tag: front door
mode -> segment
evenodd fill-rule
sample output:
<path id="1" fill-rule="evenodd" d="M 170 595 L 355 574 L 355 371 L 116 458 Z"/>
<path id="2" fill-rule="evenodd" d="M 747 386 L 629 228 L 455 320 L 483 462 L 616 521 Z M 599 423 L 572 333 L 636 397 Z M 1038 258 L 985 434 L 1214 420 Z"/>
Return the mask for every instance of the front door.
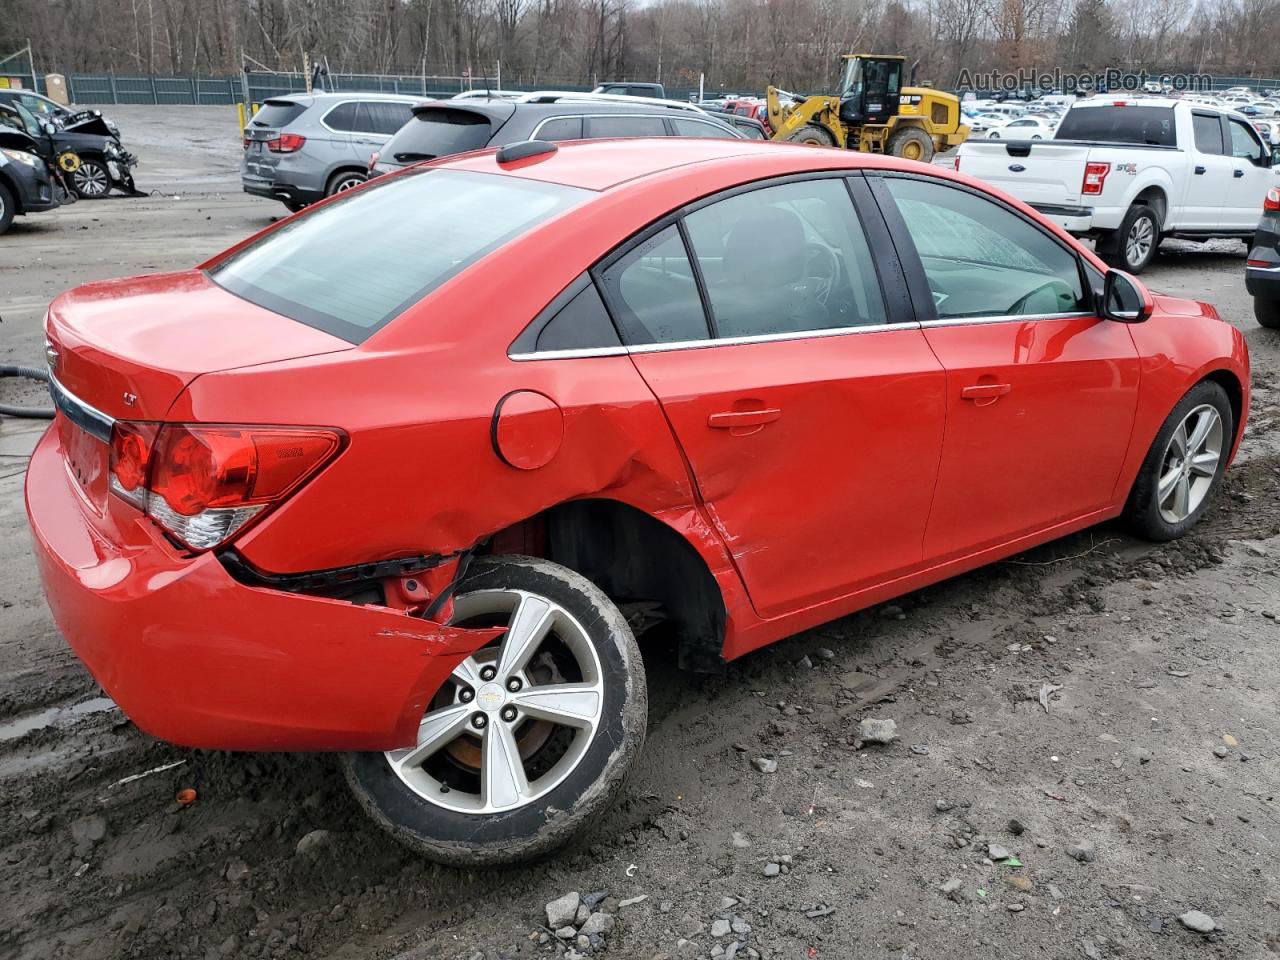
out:
<path id="1" fill-rule="evenodd" d="M 908 278 L 917 270 L 918 286 L 930 289 L 934 314 L 923 320 L 924 335 L 946 371 L 947 427 L 935 500 L 925 540 L 924 555 L 929 562 L 954 558 L 1102 510 L 1114 500 L 1114 490 L 1127 450 L 1136 407 L 1139 378 L 1138 354 L 1127 326 L 1096 317 L 1078 256 L 1063 242 L 1021 214 L 971 190 L 929 178 L 885 176 L 875 190 L 895 230 L 906 235 L 898 250 L 917 253 L 915 263 L 903 252 Z"/>
<path id="2" fill-rule="evenodd" d="M 1252 126 L 1235 118 L 1225 117 L 1232 170 L 1228 183 L 1223 225 L 1236 230 L 1250 231 L 1256 226 L 1267 190 L 1280 182 L 1270 164 L 1270 151 Z"/>
<path id="3" fill-rule="evenodd" d="M 942 441 L 944 373 L 918 326 L 896 308 L 887 307 L 868 242 L 842 178 L 823 178 L 764 186 L 706 204 L 627 251 L 598 275 L 635 363 L 662 405 L 691 467 L 704 509 L 727 545 L 759 615 L 768 618 L 848 594 L 919 563 Z M 885 269 L 898 270 L 891 253 L 879 257 Z"/>

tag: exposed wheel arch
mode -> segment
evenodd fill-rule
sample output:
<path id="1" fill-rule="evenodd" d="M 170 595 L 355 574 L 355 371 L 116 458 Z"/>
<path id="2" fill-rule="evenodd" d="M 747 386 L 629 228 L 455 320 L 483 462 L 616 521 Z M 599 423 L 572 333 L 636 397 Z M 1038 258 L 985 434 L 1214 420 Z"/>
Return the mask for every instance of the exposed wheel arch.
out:
<path id="1" fill-rule="evenodd" d="M 1156 217 L 1161 234 L 1165 230 L 1168 208 L 1168 197 L 1164 190 L 1158 185 L 1152 185 L 1145 188 L 1136 195 L 1131 202 L 1131 205 L 1145 205 L 1151 208 Z"/>
<path id="2" fill-rule="evenodd" d="M 1231 408 L 1235 442 L 1240 438 L 1245 425 L 1243 421 L 1243 388 L 1238 378 L 1231 372 L 1227 370 L 1218 370 L 1205 375 L 1199 382 L 1207 380 L 1218 383 L 1225 390 Z"/>
<path id="3" fill-rule="evenodd" d="M 636 507 L 612 499 L 584 499 L 562 503 L 495 534 L 488 546 L 493 553 L 515 552 L 536 555 L 568 567 L 594 583 L 625 612 L 630 605 L 652 600 L 675 633 L 682 667 L 705 670 L 718 669 L 722 661 L 726 619 L 725 601 L 717 582 L 701 553 L 676 529 Z"/>

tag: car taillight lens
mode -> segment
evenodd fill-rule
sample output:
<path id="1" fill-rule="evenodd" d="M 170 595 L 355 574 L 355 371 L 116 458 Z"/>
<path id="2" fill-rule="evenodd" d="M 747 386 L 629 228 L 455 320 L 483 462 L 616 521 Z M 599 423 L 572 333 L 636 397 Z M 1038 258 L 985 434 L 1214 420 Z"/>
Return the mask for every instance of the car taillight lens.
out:
<path id="1" fill-rule="evenodd" d="M 1264 212 L 1280 212 L 1280 188 L 1270 188 L 1265 196 L 1263 208 Z"/>
<path id="2" fill-rule="evenodd" d="M 113 493 L 143 510 L 177 540 L 194 550 L 208 550 L 230 539 L 249 522 L 283 501 L 333 458 L 342 446 L 344 435 L 335 429 L 191 424 L 163 424 L 117 421 L 113 428 L 110 463 L 110 487 Z"/>
<path id="3" fill-rule="evenodd" d="M 270 151 L 280 153 L 288 153 L 295 152 L 303 147 L 306 141 L 305 136 L 289 133 L 284 133 L 273 139 L 265 141 L 267 147 Z"/>
<path id="4" fill-rule="evenodd" d="M 1110 168 L 1110 164 L 1105 162 L 1086 162 L 1082 186 L 1082 195 L 1098 195 L 1102 193 L 1105 180 Z"/>
<path id="5" fill-rule="evenodd" d="M 242 146 L 244 150 L 248 150 L 251 142 L 250 138 L 244 137 L 242 142 Z"/>

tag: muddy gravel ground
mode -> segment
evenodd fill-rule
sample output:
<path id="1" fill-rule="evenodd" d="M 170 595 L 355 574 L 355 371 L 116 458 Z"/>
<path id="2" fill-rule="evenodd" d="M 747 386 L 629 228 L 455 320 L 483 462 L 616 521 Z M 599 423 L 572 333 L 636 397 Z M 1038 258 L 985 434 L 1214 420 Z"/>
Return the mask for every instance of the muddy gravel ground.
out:
<path id="1" fill-rule="evenodd" d="M 966 953 L 998 958 L 1258 958 L 1280 953 L 1280 719 L 1277 715 L 1280 518 L 1276 380 L 1280 339 L 1254 324 L 1242 281 L 1244 245 L 1168 245 L 1146 279 L 1157 290 L 1209 299 L 1248 336 L 1255 368 L 1254 417 L 1240 458 L 1206 520 L 1184 541 L 1155 547 L 1106 525 L 791 639 L 705 678 L 677 673 L 661 635 L 645 639 L 652 707 L 647 749 L 621 803 L 583 844 L 541 865 L 489 874 L 437 868 L 405 852 L 361 816 L 330 756 L 232 755 L 175 748 L 144 737 L 116 710 L 64 646 L 40 595 L 21 504 L 22 469 L 40 424 L 0 421 L 0 956 L 28 958 L 303 957 L 490 960 L 560 956 L 543 907 L 566 893 L 590 894 L 615 920 L 598 951 L 609 957 L 950 958 Z M 20 223 L 0 243 L 0 363 L 40 360 L 40 316 L 51 295 L 84 280 L 187 266 L 265 224 L 283 208 L 236 192 L 237 131 L 229 109 L 110 108 L 143 160 L 137 179 L 153 198 L 83 203 Z M 894 719 L 899 739 L 887 745 L 854 743 L 861 719 Z M 1217 929 L 1194 933 L 1177 918 L 1198 909 Z M 183 787 L 198 793 L 189 807 L 174 802 Z M 755 759 L 776 760 L 776 773 L 759 773 Z"/>

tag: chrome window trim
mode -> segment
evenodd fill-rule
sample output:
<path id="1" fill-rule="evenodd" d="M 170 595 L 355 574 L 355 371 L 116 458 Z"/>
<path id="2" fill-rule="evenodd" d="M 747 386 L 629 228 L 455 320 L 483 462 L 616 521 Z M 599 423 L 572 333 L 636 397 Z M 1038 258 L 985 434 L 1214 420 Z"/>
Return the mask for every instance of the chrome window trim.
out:
<path id="1" fill-rule="evenodd" d="M 815 339 L 871 333 L 988 324 L 1019 321 L 1037 321 L 1091 317 L 1096 315 L 1091 310 L 1059 313 L 948 318 L 918 322 L 889 323 L 761 335 L 678 341 L 637 345 L 524 352 L 508 354 L 508 359 L 519 362 L 542 360 L 576 359 L 676 351 L 714 347 Z"/>
<path id="2" fill-rule="evenodd" d="M 1019 321 L 1033 321 L 1077 318 L 1097 315 L 1091 311 L 1072 311 L 1046 314 L 1004 315 L 966 317 L 940 318 L 921 322 L 921 326 L 926 329 L 939 327 L 975 325 Z"/>
<path id="3" fill-rule="evenodd" d="M 115 419 L 81 400 L 67 390 L 51 375 L 49 380 L 51 396 L 55 407 L 71 421 L 91 435 L 109 444 Z"/>

